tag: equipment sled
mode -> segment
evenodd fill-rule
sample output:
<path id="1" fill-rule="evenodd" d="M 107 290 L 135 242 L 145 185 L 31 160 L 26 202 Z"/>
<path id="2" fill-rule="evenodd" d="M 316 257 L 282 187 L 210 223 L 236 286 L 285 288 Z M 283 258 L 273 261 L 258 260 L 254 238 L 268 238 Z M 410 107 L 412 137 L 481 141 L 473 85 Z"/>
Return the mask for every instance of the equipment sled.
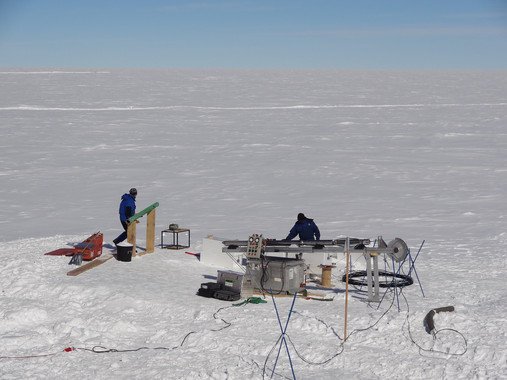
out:
<path id="1" fill-rule="evenodd" d="M 63 248 L 48 252 L 44 255 L 65 256 L 73 256 L 77 254 L 82 255 L 82 259 L 88 261 L 92 260 L 98 257 L 102 254 L 103 234 L 99 232 L 92 235 L 83 241 L 84 242 L 79 243 L 72 248 Z"/>

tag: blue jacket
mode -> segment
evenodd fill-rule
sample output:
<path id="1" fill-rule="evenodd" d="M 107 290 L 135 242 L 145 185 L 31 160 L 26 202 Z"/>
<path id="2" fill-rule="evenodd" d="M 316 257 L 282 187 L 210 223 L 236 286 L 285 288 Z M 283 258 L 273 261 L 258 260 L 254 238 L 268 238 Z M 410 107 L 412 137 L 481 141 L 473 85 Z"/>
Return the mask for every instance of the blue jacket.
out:
<path id="1" fill-rule="evenodd" d="M 120 221 L 122 222 L 126 222 L 128 218 L 129 218 L 135 214 L 136 205 L 135 202 L 135 198 L 126 192 L 121 198 L 122 200 L 120 204 L 119 209 Z"/>
<path id="2" fill-rule="evenodd" d="M 317 226 L 312 219 L 307 218 L 300 221 L 297 221 L 289 233 L 285 240 L 291 240 L 299 234 L 300 240 L 320 240 L 320 232 Z"/>

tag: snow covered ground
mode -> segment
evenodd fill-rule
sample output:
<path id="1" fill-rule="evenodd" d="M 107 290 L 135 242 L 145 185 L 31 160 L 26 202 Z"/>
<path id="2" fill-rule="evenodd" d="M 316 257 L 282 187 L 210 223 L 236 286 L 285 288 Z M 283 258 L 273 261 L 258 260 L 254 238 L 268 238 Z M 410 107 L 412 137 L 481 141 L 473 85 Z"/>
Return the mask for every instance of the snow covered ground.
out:
<path id="1" fill-rule="evenodd" d="M 182 251 L 161 250 L 126 263 L 112 260 L 77 277 L 66 277 L 68 258 L 44 256 L 44 252 L 74 244 L 100 229 L 108 244 L 122 231 L 116 214 L 121 194 L 137 186 L 139 210 L 158 200 L 157 234 L 171 222 L 192 229 L 192 251 L 199 252 L 205 235 L 244 239 L 254 232 L 273 238 L 285 238 L 299 211 L 315 219 L 325 239 L 341 236 L 403 238 L 415 253 L 424 238 L 425 242 L 416 266 L 425 294 L 424 298 L 417 283 L 403 290 L 399 311 L 391 291 L 379 307 L 365 302 L 365 293 L 353 287 L 349 298 L 348 339 L 343 345 L 344 304 L 343 261 L 334 272 L 333 302 L 298 299 L 287 332 L 296 377 L 304 379 L 375 378 L 418 379 L 507 378 L 507 293 L 505 289 L 507 230 L 507 72 L 412 72 L 139 70 L 0 71 L 0 229 L 0 378 L 175 379 L 233 379 L 270 377 L 277 350 L 271 352 L 280 334 L 273 303 L 239 306 L 194 295 L 200 284 L 216 276 L 216 268 L 207 266 Z M 423 318 L 430 309 L 451 305 L 457 310 L 435 315 L 436 328 L 444 330 L 434 339 L 424 331 Z M 282 352 L 274 378 L 292 378 L 287 356 Z M 283 320 L 290 309 L 291 298 L 276 299 Z M 105 353 L 90 352 L 94 346 L 104 346 Z M 62 352 L 65 347 L 80 348 L 72 352 Z M 362 258 L 354 258 L 354 265 L 360 267 Z"/>

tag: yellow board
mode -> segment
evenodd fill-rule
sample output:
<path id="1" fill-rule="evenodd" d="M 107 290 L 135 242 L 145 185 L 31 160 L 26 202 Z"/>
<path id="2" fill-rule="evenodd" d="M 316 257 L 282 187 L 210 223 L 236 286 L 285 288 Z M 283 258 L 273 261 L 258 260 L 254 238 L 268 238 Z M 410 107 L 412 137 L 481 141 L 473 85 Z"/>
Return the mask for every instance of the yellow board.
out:
<path id="1" fill-rule="evenodd" d="M 82 273 L 98 266 L 113 258 L 113 256 L 111 255 L 105 255 L 107 256 L 100 257 L 93 260 L 79 267 L 68 272 L 67 273 L 68 276 L 76 276 Z"/>

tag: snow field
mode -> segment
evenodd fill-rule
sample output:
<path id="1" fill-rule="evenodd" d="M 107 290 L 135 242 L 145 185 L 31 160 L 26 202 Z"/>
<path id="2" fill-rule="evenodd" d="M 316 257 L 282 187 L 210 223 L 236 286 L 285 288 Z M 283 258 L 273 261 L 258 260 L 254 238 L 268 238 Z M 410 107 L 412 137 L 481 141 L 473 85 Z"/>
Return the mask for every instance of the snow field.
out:
<path id="1" fill-rule="evenodd" d="M 375 378 L 418 379 L 507 378 L 505 259 L 506 232 L 507 146 L 507 86 L 505 73 L 455 73 L 180 71 L 78 71 L 71 73 L 43 72 L 24 75 L 0 71 L 0 179 L 1 267 L 0 356 L 52 355 L 25 359 L 0 359 L 1 379 L 37 378 L 234 379 L 261 379 L 265 360 L 281 333 L 272 303 L 231 307 L 229 303 L 195 296 L 201 282 L 212 281 L 217 269 L 203 265 L 192 256 L 157 248 L 155 253 L 123 263 L 112 260 L 77 277 L 66 277 L 68 258 L 46 256 L 42 253 L 78 242 L 98 230 L 104 232 L 106 247 L 121 232 L 116 212 L 121 194 L 137 186 L 139 209 L 158 200 L 157 233 L 173 221 L 192 230 L 192 251 L 198 252 L 206 235 L 245 239 L 254 232 L 278 239 L 285 237 L 299 211 L 315 219 L 325 239 L 346 236 L 405 240 L 414 254 L 424 238 L 425 242 L 416 266 L 426 297 L 422 296 L 418 283 L 404 289 L 399 312 L 391 291 L 380 306 L 366 304 L 364 291 L 350 288 L 348 332 L 354 332 L 343 346 L 343 260 L 333 274 L 335 300 L 326 302 L 298 299 L 287 331 L 294 346 L 289 345 L 298 379 Z M 456 312 L 436 314 L 434 321 L 440 332 L 434 341 L 421 324 L 430 309 L 454 305 Z M 275 378 L 292 378 L 283 350 Z M 121 352 L 62 351 L 66 346 L 91 349 L 96 345 Z M 276 299 L 283 322 L 287 315 L 291 299 Z M 338 352 L 342 353 L 322 366 L 307 363 L 324 361 Z M 362 269 L 364 263 L 356 256 L 353 267 Z M 269 356 L 267 368 L 272 367 L 276 351 Z M 420 351 L 413 341 L 423 348 L 450 353 Z M 139 227 L 140 246 L 145 227 Z"/>

